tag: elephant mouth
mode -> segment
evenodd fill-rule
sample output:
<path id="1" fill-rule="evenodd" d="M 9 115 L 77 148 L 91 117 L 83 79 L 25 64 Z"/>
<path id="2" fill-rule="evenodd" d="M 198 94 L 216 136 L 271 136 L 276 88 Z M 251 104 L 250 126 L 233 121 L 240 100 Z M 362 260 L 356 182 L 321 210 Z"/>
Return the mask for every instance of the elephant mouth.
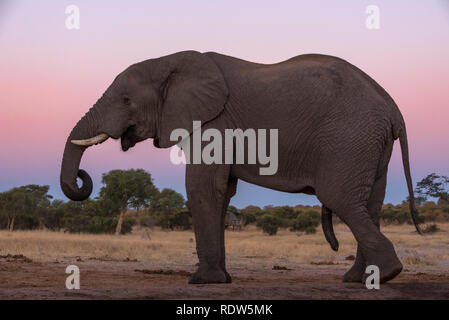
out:
<path id="1" fill-rule="evenodd" d="M 160 143 L 159 138 L 156 137 L 155 139 L 154 137 L 153 144 L 156 148 L 160 148 Z"/>
<path id="2" fill-rule="evenodd" d="M 136 144 L 139 140 L 136 133 L 136 126 L 134 125 L 130 125 L 125 131 L 122 135 L 121 138 L 121 144 L 122 150 L 126 152 L 128 150 L 136 145 Z"/>
<path id="3" fill-rule="evenodd" d="M 142 134 L 139 134 L 136 125 L 130 125 L 121 136 L 121 144 L 122 150 L 126 152 L 128 150 L 133 147 L 138 143 L 147 139 L 148 138 L 154 138 L 153 136 L 149 137 L 142 136 Z"/>

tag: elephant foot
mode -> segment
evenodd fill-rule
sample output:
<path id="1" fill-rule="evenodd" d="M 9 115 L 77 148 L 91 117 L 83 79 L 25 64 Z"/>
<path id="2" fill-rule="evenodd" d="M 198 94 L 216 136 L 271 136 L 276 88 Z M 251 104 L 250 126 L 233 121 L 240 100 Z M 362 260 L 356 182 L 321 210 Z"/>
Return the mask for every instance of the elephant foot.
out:
<path id="1" fill-rule="evenodd" d="M 221 270 L 222 269 L 209 269 L 205 270 L 199 270 L 192 274 L 190 278 L 188 283 L 191 284 L 202 284 L 223 283 L 231 283 L 231 279 L 230 275 L 226 272 Z"/>
<path id="2" fill-rule="evenodd" d="M 383 246 L 379 246 L 377 250 L 369 251 L 363 256 L 368 257 L 366 263 L 367 266 L 374 265 L 378 267 L 380 272 L 379 281 L 380 283 L 384 283 L 396 277 L 402 270 L 403 266 L 396 254 L 393 246 L 390 241 L 386 240 Z M 364 283 L 366 282 L 366 278 L 371 274 L 364 274 L 362 281 Z"/>
<path id="3" fill-rule="evenodd" d="M 397 276 L 402 270 L 403 266 L 401 262 L 397 261 L 388 265 L 380 266 L 379 267 L 380 274 L 379 283 L 384 283 L 391 280 Z M 364 284 L 369 274 L 364 274 L 362 281 Z"/>
<path id="4" fill-rule="evenodd" d="M 344 275 L 343 278 L 343 282 L 351 283 L 355 282 L 359 283 L 363 281 L 364 275 L 365 270 L 363 265 L 354 264 Z"/>
<path id="5" fill-rule="evenodd" d="M 226 283 L 232 283 L 232 279 L 229 273 L 225 270 L 224 272 L 226 277 Z"/>

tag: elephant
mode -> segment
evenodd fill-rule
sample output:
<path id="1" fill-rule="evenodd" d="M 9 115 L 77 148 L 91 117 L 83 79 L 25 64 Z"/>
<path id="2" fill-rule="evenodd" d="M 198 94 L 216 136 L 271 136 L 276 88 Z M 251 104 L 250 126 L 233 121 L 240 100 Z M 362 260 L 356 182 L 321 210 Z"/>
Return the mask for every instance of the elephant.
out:
<path id="1" fill-rule="evenodd" d="M 78 168 L 86 147 L 104 142 L 107 138 L 120 139 L 122 150 L 126 151 L 145 139 L 152 139 L 156 148 L 170 148 L 181 141 L 171 141 L 172 130 L 183 128 L 192 136 L 195 132 L 191 122 L 200 120 L 202 129 L 213 128 L 219 131 L 240 128 L 244 130 L 251 128 L 278 129 L 278 169 L 273 175 L 259 175 L 260 163 L 199 163 L 186 165 L 186 191 L 189 209 L 192 213 L 199 266 L 189 279 L 189 283 L 231 283 L 231 277 L 226 269 L 224 233 L 225 213 L 231 198 L 235 194 L 238 179 L 260 186 L 284 192 L 315 195 L 322 205 L 322 225 L 326 239 L 334 250 L 339 249 L 332 225 L 332 214 L 336 214 L 350 229 L 357 242 L 357 251 L 354 264 L 343 276 L 344 282 L 363 282 L 366 277 L 365 270 L 368 265 L 379 266 L 381 283 L 391 280 L 399 274 L 403 267 L 397 256 L 393 245 L 380 231 L 379 218 L 385 194 L 388 167 L 394 142 L 399 138 L 405 176 L 408 189 L 410 210 L 416 229 L 420 232 L 411 176 L 405 123 L 399 108 L 387 92 L 369 76 L 355 66 L 340 58 L 318 54 L 303 54 L 276 64 L 255 63 L 213 52 L 184 51 L 133 64 L 119 74 L 98 100 L 73 128 L 66 141 L 61 167 L 60 184 L 65 196 L 78 202 L 89 197 L 92 191 L 92 180 L 87 172 Z M 81 187 L 77 183 L 77 176 L 83 181 Z"/>

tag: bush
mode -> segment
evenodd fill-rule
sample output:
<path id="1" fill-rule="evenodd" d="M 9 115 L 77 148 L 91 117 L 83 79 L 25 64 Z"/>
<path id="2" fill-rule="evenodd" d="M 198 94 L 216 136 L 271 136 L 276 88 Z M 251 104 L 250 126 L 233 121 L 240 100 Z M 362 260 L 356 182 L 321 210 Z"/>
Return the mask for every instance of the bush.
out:
<path id="1" fill-rule="evenodd" d="M 191 213 L 188 211 L 183 211 L 175 214 L 174 215 L 170 220 L 170 225 L 171 223 L 172 228 L 175 228 L 183 230 L 187 230 L 192 229 L 192 222 Z"/>
<path id="2" fill-rule="evenodd" d="M 95 216 L 91 218 L 90 218 L 85 230 L 81 231 L 84 232 L 97 234 L 102 233 L 107 233 L 109 234 L 114 233 L 117 226 L 118 219 L 110 217 Z M 124 218 L 122 225 L 121 233 L 124 233 L 124 228 L 125 222 L 128 218 Z"/>
<path id="3" fill-rule="evenodd" d="M 257 226 L 261 228 L 262 228 L 263 232 L 268 234 L 269 235 L 275 235 L 277 232 L 282 222 L 279 218 L 273 215 L 263 215 L 257 219 Z"/>
<path id="4" fill-rule="evenodd" d="M 136 220 L 132 218 L 128 217 L 125 217 L 123 221 L 122 227 L 121 230 L 121 234 L 124 234 L 131 233 L 132 229 L 132 227 L 136 224 Z M 114 231 L 110 233 L 114 233 L 115 231 L 116 223 L 118 220 L 118 218 L 114 218 L 114 224 L 115 222 Z"/>
<path id="5" fill-rule="evenodd" d="M 64 216 L 63 221 L 65 230 L 70 233 L 92 233 L 97 234 L 102 233 L 111 234 L 115 233 L 118 221 L 118 217 L 92 216 L 90 217 L 81 213 L 69 216 Z M 132 218 L 128 217 L 124 217 L 121 230 L 121 234 L 126 234 L 131 232 L 134 225 L 136 221 Z"/>
<path id="6" fill-rule="evenodd" d="M 37 229 L 39 226 L 39 221 L 37 217 L 30 214 L 18 214 L 15 219 L 14 225 L 14 229 L 17 230 L 30 230 Z"/>
<path id="7" fill-rule="evenodd" d="M 146 214 L 141 217 L 140 217 L 139 221 L 140 225 L 145 227 L 152 228 L 156 225 L 156 223 L 154 219 L 150 216 L 147 214 Z"/>
<path id="8" fill-rule="evenodd" d="M 440 230 L 438 226 L 435 224 L 428 224 L 430 225 L 426 225 L 422 230 L 423 233 L 434 233 Z"/>
<path id="9" fill-rule="evenodd" d="M 308 227 L 305 229 L 305 233 L 308 234 L 315 234 L 316 232 L 316 228 L 314 227 Z"/>
<path id="10" fill-rule="evenodd" d="M 149 218 L 155 223 L 153 224 L 160 227 L 163 229 L 168 229 L 172 230 L 176 229 L 187 230 L 192 229 L 192 217 L 190 211 L 185 211 L 187 210 L 182 211 L 178 209 L 171 212 L 157 211 L 153 210 L 149 210 Z"/>
<path id="11" fill-rule="evenodd" d="M 421 215 L 424 218 L 425 222 L 444 222 L 449 221 L 449 217 L 448 213 L 443 210 L 434 208 L 436 209 L 431 209 L 423 212 Z"/>
<path id="12" fill-rule="evenodd" d="M 241 214 L 244 220 L 244 226 L 248 226 L 246 225 L 256 222 L 256 215 L 253 213 L 246 213 L 242 212 Z"/>
<path id="13" fill-rule="evenodd" d="M 275 209 L 274 210 L 273 214 L 280 218 L 281 219 L 285 219 L 289 220 L 294 219 L 297 217 L 298 213 L 297 211 L 294 211 L 294 209 L 288 206 L 281 206 L 283 207 L 278 207 Z"/>
<path id="14" fill-rule="evenodd" d="M 412 223 L 411 217 L 409 211 L 390 209 L 383 209 L 381 213 L 381 217 L 384 222 L 388 224 L 393 223 L 403 224 L 404 223 Z"/>
<path id="15" fill-rule="evenodd" d="M 302 212 L 298 214 L 298 215 L 291 225 L 290 231 L 306 231 L 306 233 L 313 233 L 317 232 L 315 228 L 320 224 L 321 215 L 317 212 L 312 210 L 310 210 L 303 213 Z M 311 230 L 313 229 L 314 231 Z"/>
<path id="16" fill-rule="evenodd" d="M 89 222 L 89 218 L 88 216 L 81 213 L 77 214 L 67 214 L 63 217 L 62 221 L 63 227 L 67 232 L 72 233 L 77 233 L 86 232 Z"/>

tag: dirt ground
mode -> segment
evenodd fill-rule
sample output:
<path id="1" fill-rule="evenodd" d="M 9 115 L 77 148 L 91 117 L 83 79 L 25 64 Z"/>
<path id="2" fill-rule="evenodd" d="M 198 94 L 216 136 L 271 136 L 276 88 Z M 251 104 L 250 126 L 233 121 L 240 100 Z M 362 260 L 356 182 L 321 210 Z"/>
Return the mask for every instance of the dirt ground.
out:
<path id="1" fill-rule="evenodd" d="M 447 262 L 449 240 L 446 229 L 446 225 L 440 233 L 422 238 L 411 232 L 412 228 L 391 228 L 386 234 L 395 244 L 399 256 L 404 264 L 404 270 L 398 277 L 388 283 L 380 285 L 380 290 L 369 290 L 362 284 L 341 283 L 342 275 L 351 266 L 353 257 L 350 253 L 355 251 L 355 242 L 343 227 L 337 227 L 337 236 L 342 246 L 338 253 L 331 252 L 321 234 L 299 236 L 287 231 L 273 237 L 262 235 L 258 230 L 227 233 L 228 251 L 227 259 L 229 272 L 233 278 L 233 284 L 187 285 L 189 274 L 195 270 L 197 261 L 191 232 L 152 232 L 151 240 L 143 240 L 136 234 L 117 239 L 112 236 L 99 236 L 93 237 L 46 233 L 0 234 L 0 299 L 449 299 L 449 270 Z M 79 266 L 81 290 L 69 290 L 65 288 L 67 266 L 72 264 Z M 147 251 L 144 256 L 139 255 L 145 246 Z M 73 254 L 64 256 L 64 248 L 71 248 L 66 253 Z M 134 252 L 129 248 L 140 247 L 140 250 Z M 262 238 L 266 242 L 257 248 Z M 300 251 L 301 243 L 308 243 Z"/>
<path id="2" fill-rule="evenodd" d="M 65 285 L 66 276 L 65 269 L 71 261 L 52 263 L 26 262 L 19 259 L 12 259 L 8 262 L 0 262 L 1 284 L 0 299 L 449 299 L 449 273 L 426 273 L 405 271 L 392 282 L 381 285 L 380 290 L 369 290 L 361 284 L 349 284 L 340 282 L 346 268 L 337 265 L 327 266 L 317 266 L 305 265 L 297 270 L 248 271 L 237 269 L 230 269 L 233 279 L 233 284 L 211 285 L 187 285 L 189 271 L 179 270 L 146 269 L 144 264 L 137 262 L 95 261 L 76 261 L 76 265 L 80 268 L 80 290 L 66 290 Z"/>

